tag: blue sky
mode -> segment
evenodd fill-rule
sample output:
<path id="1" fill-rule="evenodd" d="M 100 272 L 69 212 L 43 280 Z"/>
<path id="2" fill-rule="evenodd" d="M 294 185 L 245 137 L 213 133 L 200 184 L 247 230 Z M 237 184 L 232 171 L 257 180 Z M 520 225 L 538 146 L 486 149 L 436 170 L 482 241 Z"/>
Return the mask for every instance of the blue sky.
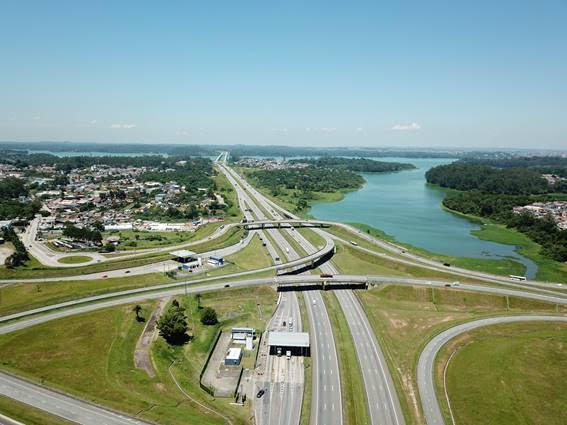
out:
<path id="1" fill-rule="evenodd" d="M 161 143 L 231 143 L 324 146 L 413 146 L 542 147 L 567 149 L 567 1 L 430 2 L 328 1 L 133 2 L 23 1 L 3 2 L 0 51 L 0 140 L 42 141 L 49 140 Z"/>

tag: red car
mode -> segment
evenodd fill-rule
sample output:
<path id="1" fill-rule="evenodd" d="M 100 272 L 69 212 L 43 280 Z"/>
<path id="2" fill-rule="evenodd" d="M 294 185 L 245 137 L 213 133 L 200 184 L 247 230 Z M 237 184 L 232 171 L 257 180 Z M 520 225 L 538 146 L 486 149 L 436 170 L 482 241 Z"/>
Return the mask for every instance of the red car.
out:
<path id="1" fill-rule="evenodd" d="M 333 278 L 333 275 L 332 274 L 322 273 L 320 274 L 320 278 Z"/>

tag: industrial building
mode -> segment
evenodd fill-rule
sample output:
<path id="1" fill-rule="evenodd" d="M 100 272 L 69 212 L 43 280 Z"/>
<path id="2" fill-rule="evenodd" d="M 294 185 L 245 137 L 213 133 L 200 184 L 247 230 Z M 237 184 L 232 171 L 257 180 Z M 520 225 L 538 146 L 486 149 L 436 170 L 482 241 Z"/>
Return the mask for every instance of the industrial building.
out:
<path id="1" fill-rule="evenodd" d="M 310 356 L 310 347 L 309 334 L 304 332 L 269 332 L 268 338 L 268 342 L 270 354 L 275 355 L 284 354 L 290 351 L 291 355 L 302 356 Z"/>
<path id="2" fill-rule="evenodd" d="M 233 348 L 229 348 L 228 352 L 225 358 L 224 363 L 226 366 L 236 366 L 240 365 L 240 363 L 242 356 L 242 350 L 241 348 L 237 348 L 231 347 Z"/>

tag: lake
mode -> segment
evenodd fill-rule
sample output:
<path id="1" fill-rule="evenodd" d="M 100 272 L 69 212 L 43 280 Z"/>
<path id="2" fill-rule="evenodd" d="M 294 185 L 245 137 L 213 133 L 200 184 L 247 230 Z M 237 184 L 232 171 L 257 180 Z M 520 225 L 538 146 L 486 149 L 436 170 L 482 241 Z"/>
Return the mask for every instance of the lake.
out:
<path id="1" fill-rule="evenodd" d="M 384 231 L 399 241 L 436 253 L 455 256 L 498 259 L 504 257 L 509 257 L 526 266 L 526 276 L 533 279 L 537 271 L 537 265 L 529 259 L 515 252 L 515 246 L 480 240 L 470 232 L 479 229 L 480 225 L 442 209 L 441 202 L 444 196 L 444 192 L 426 185 L 425 172 L 433 166 L 450 163 L 455 159 L 382 158 L 378 160 L 412 163 L 417 169 L 385 174 L 362 173 L 367 182 L 362 189 L 346 194 L 342 201 L 331 203 L 316 203 L 311 210 L 311 215 L 319 219 L 333 220 L 348 223 L 363 223 Z"/>

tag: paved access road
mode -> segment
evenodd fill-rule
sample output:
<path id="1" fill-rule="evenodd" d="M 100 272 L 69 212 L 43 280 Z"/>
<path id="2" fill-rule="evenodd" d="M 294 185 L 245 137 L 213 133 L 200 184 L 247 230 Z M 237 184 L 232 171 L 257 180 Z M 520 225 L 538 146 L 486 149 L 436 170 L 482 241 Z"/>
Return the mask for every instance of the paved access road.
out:
<path id="1" fill-rule="evenodd" d="M 465 323 L 451 328 L 434 337 L 425 347 L 420 356 L 417 369 L 417 374 L 418 388 L 427 425 L 445 425 L 436 395 L 434 384 L 434 370 L 435 360 L 438 352 L 447 342 L 461 334 L 481 327 L 498 324 L 521 322 L 546 321 L 547 322 L 567 322 L 567 317 L 561 316 L 524 315 L 520 316 L 498 317 L 477 320 Z"/>

